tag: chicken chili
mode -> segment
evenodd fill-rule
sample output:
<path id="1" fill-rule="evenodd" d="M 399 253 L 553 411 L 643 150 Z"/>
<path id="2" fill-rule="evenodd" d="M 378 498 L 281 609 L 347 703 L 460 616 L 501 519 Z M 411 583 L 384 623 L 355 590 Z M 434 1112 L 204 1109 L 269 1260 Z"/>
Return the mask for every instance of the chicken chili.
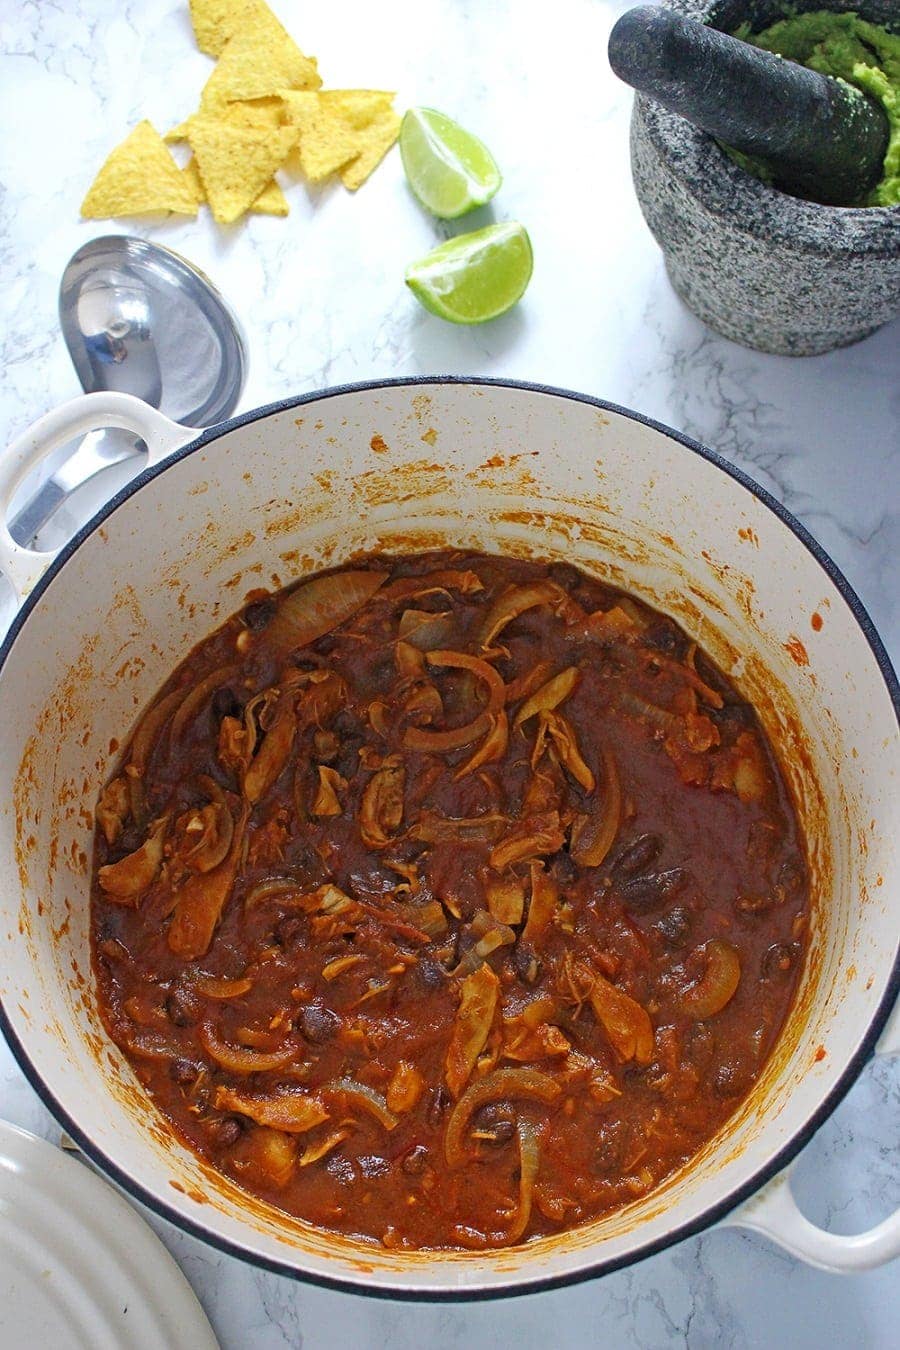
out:
<path id="1" fill-rule="evenodd" d="M 570 567 L 461 553 L 371 558 L 272 596 L 260 593 L 186 659 L 145 714 L 98 805 L 91 931 L 100 1004 L 109 1031 L 178 1135 L 246 1190 L 313 1224 L 399 1248 L 488 1248 L 571 1228 L 643 1195 L 684 1162 L 728 1119 L 759 1074 L 788 1012 L 804 953 L 808 894 L 802 843 L 786 787 L 753 709 L 673 621 Z"/>

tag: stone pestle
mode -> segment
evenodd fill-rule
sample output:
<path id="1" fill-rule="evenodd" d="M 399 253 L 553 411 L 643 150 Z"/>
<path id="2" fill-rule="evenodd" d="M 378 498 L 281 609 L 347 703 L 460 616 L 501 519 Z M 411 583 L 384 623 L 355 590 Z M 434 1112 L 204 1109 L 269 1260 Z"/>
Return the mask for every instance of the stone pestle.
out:
<path id="1" fill-rule="evenodd" d="M 625 82 L 730 147 L 763 162 L 778 189 L 827 205 L 844 206 L 861 202 L 881 176 L 890 131 L 883 110 L 857 89 L 760 49 L 699 22 L 647 4 L 626 12 L 615 24 L 609 40 L 609 58 L 613 71 Z"/>

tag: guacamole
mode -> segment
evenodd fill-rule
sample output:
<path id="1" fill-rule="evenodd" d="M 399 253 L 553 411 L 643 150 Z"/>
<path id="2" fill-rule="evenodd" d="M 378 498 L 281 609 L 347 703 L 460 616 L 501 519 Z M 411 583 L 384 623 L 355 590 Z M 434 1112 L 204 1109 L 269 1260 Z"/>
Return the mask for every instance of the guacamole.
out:
<path id="1" fill-rule="evenodd" d="M 890 136 L 882 178 L 861 205 L 888 206 L 900 204 L 900 35 L 892 34 L 883 27 L 865 21 L 856 14 L 815 11 L 787 17 L 759 33 L 752 33 L 748 25 L 743 25 L 734 36 L 826 75 L 834 76 L 857 87 L 883 106 L 889 122 Z M 768 176 L 748 157 L 735 155 L 742 166 L 762 177 Z"/>

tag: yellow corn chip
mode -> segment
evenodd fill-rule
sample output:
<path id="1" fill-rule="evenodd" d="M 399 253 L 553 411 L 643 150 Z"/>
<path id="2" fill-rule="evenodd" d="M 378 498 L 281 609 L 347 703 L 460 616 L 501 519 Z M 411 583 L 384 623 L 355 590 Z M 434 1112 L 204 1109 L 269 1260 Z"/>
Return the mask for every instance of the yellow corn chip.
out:
<path id="1" fill-rule="evenodd" d="M 177 142 L 189 139 L 191 124 L 196 117 L 210 117 L 220 122 L 233 126 L 254 129 L 276 130 L 285 124 L 284 104 L 279 97 L 266 97 L 254 100 L 219 104 L 205 107 L 165 134 L 164 141 Z"/>
<path id="2" fill-rule="evenodd" d="M 227 44 L 201 95 L 201 111 L 208 113 L 217 105 L 233 101 L 257 99 L 277 94 L 282 89 L 317 89 L 321 84 L 315 60 L 305 56 L 262 0 L 250 0 L 240 19 L 240 25 Z"/>
<path id="3" fill-rule="evenodd" d="M 172 211 L 187 215 L 197 215 L 197 199 L 161 138 L 149 122 L 145 120 L 138 124 L 123 142 L 111 152 L 91 186 L 81 206 L 81 216 L 99 219 L 118 216 Z"/>
<path id="4" fill-rule="evenodd" d="M 206 197 L 196 160 L 193 155 L 181 172 L 185 184 L 191 192 L 198 205 L 206 201 Z"/>
<path id="5" fill-rule="evenodd" d="M 254 214 L 264 214 L 283 217 L 289 215 L 289 204 L 278 182 L 274 178 L 270 183 L 256 199 L 250 209 Z"/>
<path id="6" fill-rule="evenodd" d="M 191 19 L 198 47 L 202 51 L 217 58 L 238 26 L 242 14 L 249 0 L 190 0 Z"/>
<path id="7" fill-rule="evenodd" d="M 341 90 L 295 92 L 284 90 L 282 96 L 285 118 L 299 130 L 298 158 L 302 171 L 311 182 L 318 183 L 359 156 L 367 142 L 363 130 L 389 110 L 393 94 L 379 91 Z"/>
<path id="8" fill-rule="evenodd" d="M 356 191 L 374 170 L 398 138 L 401 119 L 392 109 L 382 113 L 367 127 L 358 133 L 363 147 L 358 157 L 341 169 L 340 174 L 343 185 L 350 191 Z"/>
<path id="9" fill-rule="evenodd" d="M 279 184 L 274 178 L 256 199 L 250 209 L 251 213 L 284 216 L 289 215 L 289 205 Z M 195 195 L 198 204 L 205 202 L 206 197 L 196 160 L 193 156 L 182 171 L 186 181 Z"/>
<path id="10" fill-rule="evenodd" d="M 290 126 L 275 132 L 231 126 L 211 118 L 197 116 L 191 120 L 189 142 L 196 158 L 204 189 L 215 219 L 220 223 L 231 223 L 252 206 L 263 191 L 268 188 L 275 171 L 282 163 L 296 142 L 298 132 Z"/>

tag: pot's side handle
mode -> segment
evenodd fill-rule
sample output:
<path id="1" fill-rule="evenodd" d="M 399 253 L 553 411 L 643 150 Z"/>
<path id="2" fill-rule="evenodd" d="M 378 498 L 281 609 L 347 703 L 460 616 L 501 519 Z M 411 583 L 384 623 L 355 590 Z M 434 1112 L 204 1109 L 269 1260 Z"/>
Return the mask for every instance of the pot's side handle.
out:
<path id="1" fill-rule="evenodd" d="M 900 1256 L 900 1209 L 870 1230 L 854 1235 L 834 1235 L 816 1226 L 803 1215 L 797 1205 L 790 1186 L 790 1166 L 724 1219 L 721 1226 L 737 1226 L 760 1232 L 804 1262 L 833 1273 L 851 1273 L 874 1268 Z M 876 1055 L 900 1055 L 900 1002 L 893 1009 L 876 1048 Z"/>
<path id="2" fill-rule="evenodd" d="M 833 1273 L 853 1273 L 878 1267 L 900 1255 L 900 1210 L 864 1233 L 853 1235 L 832 1234 L 810 1222 L 800 1211 L 793 1196 L 788 1172 L 782 1172 L 723 1221 L 721 1225 L 747 1228 L 761 1233 L 805 1263 Z"/>
<path id="3" fill-rule="evenodd" d="M 35 551 L 23 547 L 13 540 L 6 523 L 10 501 L 26 474 L 58 447 L 87 433 L 109 427 L 124 429 L 143 439 L 148 448 L 148 456 L 142 467 L 154 464 L 195 436 L 196 432 L 172 421 L 143 401 L 123 393 L 97 392 L 76 398 L 45 415 L 18 437 L 0 458 L 0 569 L 12 583 L 20 602 L 29 592 L 53 558 L 56 551 Z"/>

